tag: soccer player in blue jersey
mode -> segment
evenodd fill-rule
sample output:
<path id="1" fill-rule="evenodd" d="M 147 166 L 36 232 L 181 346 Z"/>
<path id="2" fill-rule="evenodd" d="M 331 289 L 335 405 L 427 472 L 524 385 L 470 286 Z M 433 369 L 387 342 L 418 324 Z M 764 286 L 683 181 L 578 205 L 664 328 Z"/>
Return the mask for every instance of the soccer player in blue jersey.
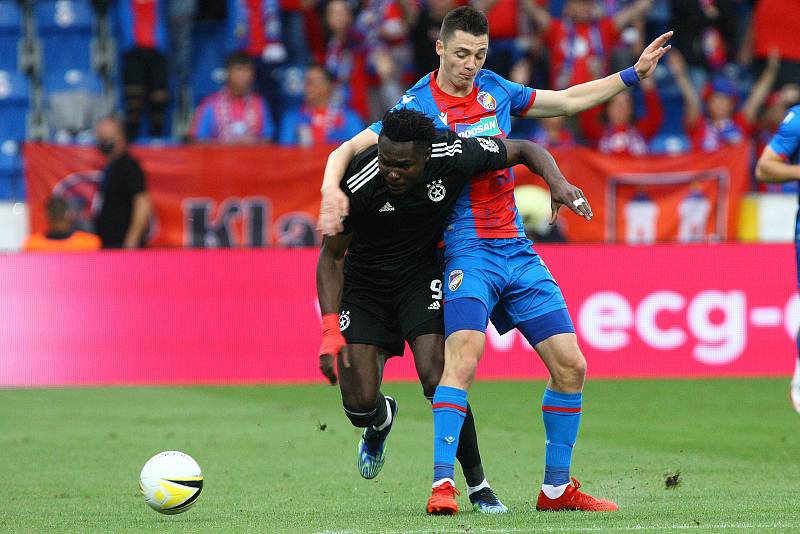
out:
<path id="1" fill-rule="evenodd" d="M 445 227 L 445 369 L 433 400 L 434 424 L 434 485 L 427 509 L 432 514 L 455 514 L 458 510 L 453 472 L 454 457 L 466 408 L 467 391 L 483 351 L 489 316 L 501 334 L 516 327 L 535 348 L 551 374 L 541 406 L 546 432 L 545 476 L 536 507 L 542 510 L 617 510 L 616 503 L 594 498 L 580 491 L 576 480 L 570 485 L 569 467 L 581 416 L 582 392 L 586 367 L 561 291 L 526 237 L 513 198 L 513 174 L 507 170 L 478 175 L 464 188 Z M 665 44 L 673 32 L 663 34 L 646 48 L 635 65 L 621 72 L 560 91 L 537 90 L 514 83 L 482 68 L 488 49 L 488 23 L 484 15 L 471 7 L 460 7 L 446 15 L 436 46 L 441 68 L 427 76 L 403 95 L 397 106 L 420 110 L 436 120 L 438 126 L 454 130 L 459 136 L 507 136 L 511 127 L 510 116 L 545 117 L 575 114 L 606 101 L 652 74 L 659 60 L 671 47 Z M 339 218 L 347 213 L 347 201 L 338 184 L 352 156 L 376 142 L 382 125 L 378 122 L 335 150 L 329 158 L 322 189 L 320 224 L 324 234 L 336 234 L 341 228 Z M 592 216 L 584 197 L 574 199 L 575 208 L 586 209 L 585 218 Z"/>
<path id="2" fill-rule="evenodd" d="M 768 182 L 782 182 L 800 180 L 800 104 L 789 109 L 778 130 L 764 149 L 757 163 L 756 170 L 756 176 L 759 181 Z M 798 347 L 798 358 L 792 380 L 790 384 L 790 399 L 795 410 L 800 414 L 800 333 L 798 333 L 797 341 Z M 795 241 L 798 276 L 798 287 L 800 287 L 800 212 L 798 212 L 795 230 Z"/>

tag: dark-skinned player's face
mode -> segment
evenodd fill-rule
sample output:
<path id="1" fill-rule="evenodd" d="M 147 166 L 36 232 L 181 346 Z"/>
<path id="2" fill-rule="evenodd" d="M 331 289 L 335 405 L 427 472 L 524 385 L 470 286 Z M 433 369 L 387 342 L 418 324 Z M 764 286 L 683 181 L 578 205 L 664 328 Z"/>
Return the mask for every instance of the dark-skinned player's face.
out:
<path id="1" fill-rule="evenodd" d="M 410 189 L 419 183 L 423 176 L 423 171 L 426 163 L 430 157 L 431 150 L 430 146 L 425 147 L 423 143 L 411 141 L 403 142 L 395 142 L 382 135 L 378 142 L 378 167 L 385 180 L 390 193 L 395 196 L 402 196 Z"/>

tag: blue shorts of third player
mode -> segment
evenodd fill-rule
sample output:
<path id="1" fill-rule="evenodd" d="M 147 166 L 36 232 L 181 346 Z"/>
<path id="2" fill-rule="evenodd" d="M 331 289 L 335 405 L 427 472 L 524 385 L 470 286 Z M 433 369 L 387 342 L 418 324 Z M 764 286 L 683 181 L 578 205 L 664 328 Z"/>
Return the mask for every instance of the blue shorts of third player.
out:
<path id="1" fill-rule="evenodd" d="M 445 312 L 445 337 L 457 330 L 486 330 L 487 315 L 480 310 L 470 311 L 472 298 L 480 301 L 491 316 L 491 321 L 500 334 L 508 332 L 519 324 L 532 319 L 543 318 L 547 324 L 540 325 L 542 330 L 551 336 L 560 333 L 574 333 L 574 327 L 569 317 L 561 290 L 527 238 L 511 238 L 507 239 L 474 239 L 446 251 L 444 276 Z M 471 299 L 460 304 L 456 302 L 466 298 Z"/>

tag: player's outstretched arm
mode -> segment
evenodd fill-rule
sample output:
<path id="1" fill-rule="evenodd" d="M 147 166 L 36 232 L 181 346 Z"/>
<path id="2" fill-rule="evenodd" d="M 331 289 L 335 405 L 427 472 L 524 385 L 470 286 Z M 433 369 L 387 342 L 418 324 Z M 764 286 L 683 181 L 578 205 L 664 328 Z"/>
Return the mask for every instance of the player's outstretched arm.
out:
<path id="1" fill-rule="evenodd" d="M 606 77 L 570 87 L 562 91 L 542 90 L 537 90 L 534 105 L 526 112 L 526 117 L 550 117 L 575 114 L 605 102 L 631 85 L 636 85 L 639 81 L 652 75 L 659 61 L 672 46 L 665 43 L 672 37 L 674 32 L 670 31 L 663 34 L 653 41 L 642 53 L 639 59 L 633 67 Z"/>
<path id="2" fill-rule="evenodd" d="M 354 137 L 342 144 L 330 154 L 326 164 L 321 191 L 322 196 L 318 224 L 318 228 L 324 236 L 333 236 L 341 232 L 343 228 L 340 221 L 349 214 L 349 199 L 340 188 L 340 183 L 353 157 L 361 151 L 377 143 L 378 135 L 370 129 L 365 129 Z"/>
<path id="3" fill-rule="evenodd" d="M 783 157 L 768 146 L 764 149 L 757 163 L 755 171 L 756 177 L 759 181 L 773 183 L 800 180 L 800 165 L 787 163 Z"/>
<path id="4" fill-rule="evenodd" d="M 592 217 L 592 213 L 589 203 L 581 190 L 567 181 L 551 154 L 544 148 L 530 141 L 502 139 L 507 155 L 507 166 L 511 167 L 517 164 L 523 164 L 529 169 L 543 178 L 550 189 L 552 214 L 550 224 L 555 223 L 558 211 L 562 205 L 566 206 L 578 215 L 590 221 Z"/>
<path id="5" fill-rule="evenodd" d="M 319 351 L 320 369 L 332 385 L 337 383 L 334 361 L 336 356 L 341 353 L 345 367 L 350 366 L 344 349 L 346 344 L 339 327 L 339 311 L 344 280 L 344 255 L 351 240 L 351 236 L 340 234 L 335 236 L 324 238 L 317 265 L 316 280 L 318 297 L 322 319 L 322 341 Z"/>

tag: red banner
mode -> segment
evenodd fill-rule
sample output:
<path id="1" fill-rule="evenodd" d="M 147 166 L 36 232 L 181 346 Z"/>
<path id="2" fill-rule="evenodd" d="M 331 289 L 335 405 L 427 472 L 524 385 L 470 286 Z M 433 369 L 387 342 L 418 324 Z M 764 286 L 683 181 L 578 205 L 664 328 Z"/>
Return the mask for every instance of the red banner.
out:
<path id="1" fill-rule="evenodd" d="M 44 254 L 0 255 L 0 387 L 92 384 L 319 382 L 316 354 L 321 332 L 314 280 L 317 251 L 307 249 L 246 251 L 122 251 L 72 255 Z M 589 369 L 589 378 L 784 375 L 791 373 L 796 355 L 794 335 L 800 322 L 800 302 L 794 288 L 794 251 L 790 245 L 658 245 L 646 248 L 617 245 L 537 246 L 564 292 Z M 491 327 L 478 376 L 485 379 L 527 379 L 544 377 L 547 371 L 517 331 L 499 337 Z M 407 356 L 387 364 L 386 379 L 416 380 L 412 358 Z"/>
<path id="2" fill-rule="evenodd" d="M 735 238 L 740 200 L 749 187 L 751 149 L 748 144 L 725 147 L 714 152 L 696 152 L 673 156 L 650 156 L 642 157 L 607 155 L 581 147 L 554 150 L 553 154 L 565 176 L 583 190 L 593 209 L 593 221 L 583 221 L 572 214 L 568 215 L 566 233 L 570 241 L 585 242 L 605 241 L 638 244 L 658 242 L 712 242 Z M 516 167 L 517 184 L 535 182 L 537 178 L 523 167 Z"/>
<path id="3" fill-rule="evenodd" d="M 316 222 L 319 206 L 319 187 L 330 149 L 289 149 L 265 147 L 198 146 L 134 147 L 131 152 L 140 162 L 147 178 L 148 189 L 153 201 L 155 214 L 151 221 L 150 244 L 157 247 L 230 247 L 297 246 L 317 244 Z M 93 148 L 28 143 L 25 148 L 26 172 L 32 231 L 42 231 L 46 223 L 43 205 L 53 192 L 67 196 L 80 207 L 85 218 L 90 218 L 104 161 Z"/>
<path id="4" fill-rule="evenodd" d="M 318 244 L 315 228 L 319 202 L 319 186 L 330 149 L 296 149 L 269 147 L 233 147 L 191 146 L 183 147 L 137 148 L 132 151 L 143 165 L 156 212 L 151 224 L 150 242 L 153 246 L 170 247 L 293 246 Z M 581 147 L 553 152 L 566 176 L 584 190 L 596 216 L 590 223 L 565 214 L 566 234 L 571 241 L 586 242 L 599 241 L 645 243 L 656 241 L 717 241 L 734 237 L 740 197 L 748 188 L 749 148 L 744 145 L 724 148 L 716 152 L 672 156 L 624 157 L 603 155 Z M 103 163 L 93 148 L 32 144 L 26 146 L 26 169 L 32 229 L 37 232 L 45 227 L 43 204 L 53 192 L 70 197 L 89 219 Z M 531 183 L 539 180 L 521 166 L 516 169 L 518 183 Z"/>

